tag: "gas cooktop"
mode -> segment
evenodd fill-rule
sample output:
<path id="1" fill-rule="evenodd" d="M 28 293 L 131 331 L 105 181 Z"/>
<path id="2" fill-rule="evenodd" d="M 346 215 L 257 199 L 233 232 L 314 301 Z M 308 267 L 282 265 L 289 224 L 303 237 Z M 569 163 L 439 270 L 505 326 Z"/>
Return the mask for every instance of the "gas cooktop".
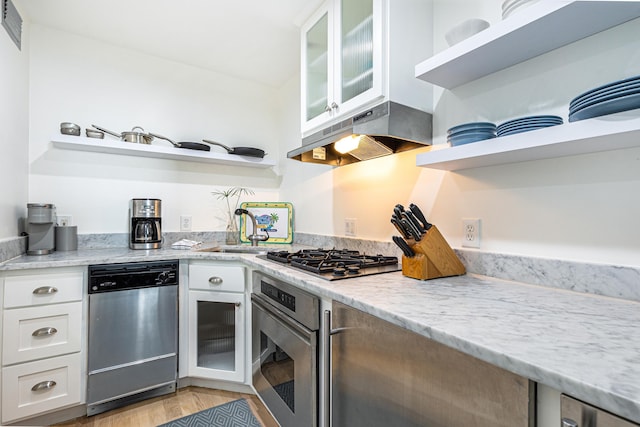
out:
<path id="1" fill-rule="evenodd" d="M 291 268 L 297 269 L 327 280 L 335 280 L 359 277 L 397 271 L 401 269 L 397 257 L 391 256 L 361 254 L 359 251 L 339 249 L 305 249 L 297 252 L 279 251 L 270 251 L 265 255 L 259 256 L 259 258 L 266 259 L 284 264 Z"/>

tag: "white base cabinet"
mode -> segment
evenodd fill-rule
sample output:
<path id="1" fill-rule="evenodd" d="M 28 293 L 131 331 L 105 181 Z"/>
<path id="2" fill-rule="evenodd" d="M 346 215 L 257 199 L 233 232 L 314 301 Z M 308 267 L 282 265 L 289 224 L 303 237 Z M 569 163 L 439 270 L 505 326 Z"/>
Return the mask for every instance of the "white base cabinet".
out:
<path id="1" fill-rule="evenodd" d="M 28 417 L 74 404 L 81 403 L 84 384 L 81 367 L 82 363 L 80 352 L 69 355 L 51 358 L 25 363 L 3 368 L 2 373 L 2 418 L 4 422 Z"/>
<path id="2" fill-rule="evenodd" d="M 2 321 L 2 422 L 7 423 L 67 407 L 84 403 L 86 384 L 86 364 L 84 314 L 85 268 L 53 268 L 5 274 L 2 281 L 3 308 Z"/>
<path id="3" fill-rule="evenodd" d="M 231 265 L 227 263 L 193 263 L 189 265 L 188 318 L 188 341 L 187 346 L 188 376 L 192 377 L 243 383 L 246 379 L 246 317 L 245 268 L 239 265 Z"/>

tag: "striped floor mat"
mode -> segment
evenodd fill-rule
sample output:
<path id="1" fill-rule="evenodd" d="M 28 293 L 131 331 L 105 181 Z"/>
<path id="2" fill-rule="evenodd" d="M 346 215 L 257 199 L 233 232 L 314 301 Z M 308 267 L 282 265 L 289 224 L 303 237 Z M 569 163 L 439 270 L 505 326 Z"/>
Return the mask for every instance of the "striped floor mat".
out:
<path id="1" fill-rule="evenodd" d="M 220 427 L 260 427 L 260 424 L 252 413 L 246 400 L 244 399 L 239 399 L 193 414 L 189 415 L 162 425 L 157 427 L 207 427 L 211 426 Z"/>

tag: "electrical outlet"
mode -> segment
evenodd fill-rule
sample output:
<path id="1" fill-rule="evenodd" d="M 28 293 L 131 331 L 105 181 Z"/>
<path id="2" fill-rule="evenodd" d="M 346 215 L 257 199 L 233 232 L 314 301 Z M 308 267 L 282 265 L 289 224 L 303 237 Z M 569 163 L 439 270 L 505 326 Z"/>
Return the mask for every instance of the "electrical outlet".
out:
<path id="1" fill-rule="evenodd" d="M 476 248 L 480 248 L 480 234 L 481 228 L 480 223 L 480 219 L 463 219 L 463 233 L 462 246 L 465 247 Z"/>
<path id="2" fill-rule="evenodd" d="M 58 226 L 67 226 L 71 225 L 72 220 L 72 216 L 68 215 L 58 215 L 57 218 L 57 222 Z"/>
<path id="3" fill-rule="evenodd" d="M 192 216 L 190 215 L 181 215 L 180 218 L 180 231 L 191 231 L 192 227 Z"/>
<path id="4" fill-rule="evenodd" d="M 345 236 L 349 236 L 354 237 L 356 236 L 356 229 L 357 219 L 353 218 L 345 218 Z"/>

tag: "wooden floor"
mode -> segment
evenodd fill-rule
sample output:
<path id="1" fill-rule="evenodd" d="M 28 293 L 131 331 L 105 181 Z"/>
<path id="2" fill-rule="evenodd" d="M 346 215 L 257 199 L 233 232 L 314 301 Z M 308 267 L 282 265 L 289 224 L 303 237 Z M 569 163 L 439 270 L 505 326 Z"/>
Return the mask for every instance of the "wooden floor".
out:
<path id="1" fill-rule="evenodd" d="M 113 427 L 152 427 L 216 406 L 242 398 L 246 399 L 257 420 L 265 427 L 277 427 L 278 425 L 256 395 L 252 395 L 197 387 L 187 387 L 178 390 L 176 393 L 151 399 L 90 417 L 84 417 L 56 425 L 57 426 Z"/>

